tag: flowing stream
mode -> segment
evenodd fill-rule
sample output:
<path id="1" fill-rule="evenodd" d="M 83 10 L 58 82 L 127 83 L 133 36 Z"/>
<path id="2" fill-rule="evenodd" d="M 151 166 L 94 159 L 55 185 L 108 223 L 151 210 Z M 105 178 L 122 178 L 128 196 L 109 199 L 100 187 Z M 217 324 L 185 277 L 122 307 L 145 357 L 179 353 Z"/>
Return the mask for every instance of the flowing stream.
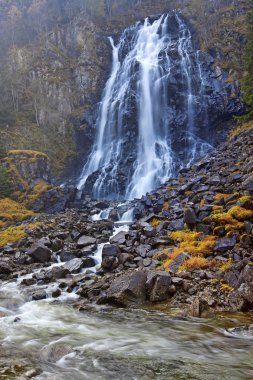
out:
<path id="1" fill-rule="evenodd" d="M 4 369 L 22 363 L 42 371 L 35 379 L 40 380 L 116 379 L 148 380 L 153 379 L 200 379 L 215 380 L 219 379 L 236 380 L 253 379 L 253 352 L 252 337 L 242 334 L 234 335 L 224 328 L 252 322 L 252 316 L 245 316 L 242 321 L 239 316 L 221 317 L 211 320 L 178 319 L 173 317 L 173 310 L 170 314 L 146 310 L 114 310 L 99 307 L 81 312 L 74 309 L 67 301 L 72 302 L 77 297 L 73 294 L 63 294 L 57 302 L 50 298 L 42 301 L 30 301 L 28 295 L 14 282 L 2 284 L 0 295 L 0 310 L 5 316 L 1 318 L 0 331 L 1 352 L 0 363 L 0 379 L 22 379 L 13 375 L 4 376 Z M 69 350 L 64 357 L 53 360 L 54 354 L 48 357 L 44 355 L 53 345 L 67 345 Z"/>
<path id="2" fill-rule="evenodd" d="M 21 376 L 21 372 L 34 368 L 39 370 L 34 380 L 112 380 L 186 379 L 226 380 L 253 379 L 253 336 L 249 330 L 232 328 L 253 323 L 253 315 L 221 315 L 211 320 L 175 317 L 179 310 L 170 310 L 165 303 L 162 309 L 134 309 L 128 310 L 97 306 L 88 306 L 81 311 L 71 305 L 74 303 L 78 304 L 79 297 L 74 293 L 63 292 L 57 300 L 50 296 L 56 284 L 26 287 L 21 285 L 22 279 L 33 275 L 20 276 L 16 281 L 1 282 L 0 289 L 0 379 L 28 379 Z M 32 291 L 46 288 L 48 299 L 33 302 L 31 298 Z M 94 272 L 100 266 L 102 249 L 104 244 L 100 244 L 95 255 L 97 262 Z M 121 222 L 132 217 L 131 208 L 123 214 Z M 130 227 L 122 225 L 114 229 L 113 235 Z M 63 265 L 59 263 L 51 266 Z"/>
<path id="3" fill-rule="evenodd" d="M 104 198 L 117 199 L 121 196 L 125 199 L 139 198 L 144 194 L 164 182 L 174 174 L 176 161 L 183 158 L 184 164 L 191 164 L 196 158 L 210 150 L 210 145 L 196 136 L 197 113 L 201 110 L 203 114 L 201 122 L 207 124 L 207 107 L 206 103 L 204 74 L 199 56 L 199 52 L 194 50 L 191 32 L 181 17 L 177 13 L 163 16 L 153 22 L 147 18 L 144 23 L 140 22 L 124 31 L 117 45 L 110 36 L 109 38 L 112 49 L 112 66 L 111 73 L 104 90 L 95 127 L 96 131 L 96 138 L 93 148 L 80 176 L 78 187 L 81 190 L 92 177 L 91 192 L 95 199 Z M 179 158 L 172 141 L 171 124 L 179 123 L 177 127 L 183 131 L 182 143 L 183 157 Z"/>

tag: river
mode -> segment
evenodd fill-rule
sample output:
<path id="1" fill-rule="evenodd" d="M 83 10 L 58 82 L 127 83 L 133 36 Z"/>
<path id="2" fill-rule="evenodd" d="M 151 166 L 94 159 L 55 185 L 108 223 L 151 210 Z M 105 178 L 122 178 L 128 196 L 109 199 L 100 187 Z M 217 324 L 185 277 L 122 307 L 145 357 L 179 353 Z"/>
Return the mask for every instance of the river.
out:
<path id="1" fill-rule="evenodd" d="M 205 319 L 181 318 L 175 317 L 176 310 L 170 310 L 165 307 L 166 312 L 157 310 L 129 310 L 100 307 L 93 307 L 80 311 L 73 307 L 72 303 L 77 301 L 75 294 L 63 293 L 57 301 L 50 298 L 39 301 L 31 301 L 28 294 L 13 282 L 2 284 L 0 295 L 0 311 L 2 315 L 0 329 L 1 358 L 0 363 L 0 379 L 23 379 L 15 374 L 15 368 L 22 369 L 22 364 L 29 368 L 38 368 L 42 371 L 35 379 L 40 380 L 48 379 L 52 380 L 111 379 L 204 379 L 208 380 L 227 379 L 253 379 L 253 348 L 251 336 L 247 334 L 229 332 L 229 328 L 252 323 L 252 315 L 221 315 L 209 320 Z M 66 355 L 62 358 L 46 353 L 55 345 L 67 347 Z"/>

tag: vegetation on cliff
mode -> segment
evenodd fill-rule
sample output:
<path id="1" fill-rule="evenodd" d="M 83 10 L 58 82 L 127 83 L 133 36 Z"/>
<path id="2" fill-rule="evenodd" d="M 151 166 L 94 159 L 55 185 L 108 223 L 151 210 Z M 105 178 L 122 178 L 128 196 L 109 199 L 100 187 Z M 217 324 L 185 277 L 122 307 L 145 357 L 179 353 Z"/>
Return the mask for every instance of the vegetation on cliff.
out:
<path id="1" fill-rule="evenodd" d="M 243 97 L 247 107 L 247 114 L 242 117 L 242 121 L 248 121 L 253 119 L 253 22 L 252 24 L 253 16 L 253 9 L 248 13 L 248 25 L 247 42 L 244 51 L 244 70 L 245 70 L 242 82 Z M 253 8 L 253 3 L 251 7 Z"/>
<path id="2" fill-rule="evenodd" d="M 226 69 L 231 83 L 242 77 L 242 52 L 247 26 L 245 18 L 250 2 L 249 0 L 223 1 L 195 0 L 174 0 L 169 2 L 165 0 L 154 1 L 146 0 L 73 0 L 46 0 L 10 1 L 0 0 L 0 38 L 1 42 L 0 57 L 0 139 L 7 149 L 34 149 L 46 153 L 51 160 L 53 174 L 58 177 L 62 175 L 80 148 L 83 152 L 88 148 L 83 141 L 79 142 L 82 148 L 78 147 L 77 127 L 84 112 L 90 109 L 99 99 L 110 61 L 110 48 L 103 36 L 114 35 L 137 20 L 152 14 L 157 14 L 178 8 L 191 23 L 200 41 L 201 49 L 212 53 L 222 69 Z"/>

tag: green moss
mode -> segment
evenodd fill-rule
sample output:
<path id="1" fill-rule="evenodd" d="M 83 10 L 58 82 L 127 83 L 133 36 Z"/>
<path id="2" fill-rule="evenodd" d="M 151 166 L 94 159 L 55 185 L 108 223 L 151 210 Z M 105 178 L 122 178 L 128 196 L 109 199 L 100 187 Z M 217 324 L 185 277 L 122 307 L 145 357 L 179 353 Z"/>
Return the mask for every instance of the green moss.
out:
<path id="1" fill-rule="evenodd" d="M 11 177 L 6 168 L 0 163 L 0 198 L 9 196 L 12 194 L 14 187 L 13 188 L 13 183 L 11 179 Z"/>
<path id="2" fill-rule="evenodd" d="M 28 229 L 34 229 L 39 225 L 34 223 L 34 224 L 23 225 L 15 227 L 10 227 L 5 230 L 1 231 L 0 232 L 0 247 L 2 247 L 6 245 L 7 244 L 15 244 L 19 241 L 26 236 L 26 234 L 25 230 Z"/>
<path id="3" fill-rule="evenodd" d="M 30 210 L 28 210 L 21 204 L 9 198 L 3 198 L 5 199 L 0 199 L 0 215 L 1 227 L 10 225 L 18 222 L 23 221 L 35 215 L 35 213 Z"/>

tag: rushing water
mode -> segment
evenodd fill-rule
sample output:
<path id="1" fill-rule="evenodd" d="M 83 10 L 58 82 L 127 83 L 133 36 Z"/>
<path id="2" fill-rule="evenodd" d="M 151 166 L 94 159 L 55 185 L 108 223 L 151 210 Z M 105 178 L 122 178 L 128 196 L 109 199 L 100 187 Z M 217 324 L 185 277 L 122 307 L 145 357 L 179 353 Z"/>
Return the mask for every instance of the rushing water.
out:
<path id="1" fill-rule="evenodd" d="M 74 293 L 62 292 L 61 296 L 56 300 L 51 297 L 52 291 L 57 284 L 44 285 L 22 286 L 21 282 L 24 277 L 29 278 L 32 274 L 19 277 L 16 281 L 1 282 L 0 289 L 0 379 L 24 379 L 19 373 L 33 367 L 39 370 L 35 380 L 150 380 L 165 380 L 169 379 L 182 380 L 215 380 L 219 379 L 230 380 L 248 380 L 253 378 L 253 336 L 249 330 L 230 330 L 230 328 L 253 324 L 253 315 L 222 315 L 211 320 L 175 317 L 180 310 L 170 310 L 166 304 L 162 305 L 162 309 L 145 310 L 135 309 L 128 310 L 97 306 L 83 306 L 83 311 L 79 311 L 79 297 Z M 46 289 L 48 297 L 46 300 L 32 301 L 31 294 L 40 289 Z M 98 269 L 101 262 L 101 253 L 104 244 L 100 244 L 95 255 Z M 127 230 L 128 226 L 124 225 L 114 229 L 113 236 L 122 230 Z M 124 214 L 127 220 L 131 215 L 131 209 Z M 59 263 L 51 266 L 63 264 Z"/>
<path id="2" fill-rule="evenodd" d="M 32 274 L 19 277 L 16 281 L 1 282 L 0 289 L 0 379 L 24 379 L 20 374 L 21 369 L 35 368 L 39 370 L 36 380 L 147 380 L 156 379 L 160 380 L 175 379 L 181 380 L 198 379 L 215 380 L 219 379 L 230 380 L 253 379 L 253 337 L 250 332 L 238 329 L 234 332 L 229 330 L 242 324 L 250 325 L 253 321 L 253 315 L 220 316 L 212 320 L 177 318 L 178 310 L 170 310 L 165 303 L 162 310 L 114 309 L 109 307 L 93 306 L 84 307 L 82 311 L 78 311 L 79 299 L 75 293 L 62 292 L 61 296 L 56 300 L 51 297 L 52 291 L 57 284 L 44 285 L 22 286 L 21 282 L 24 277 L 29 278 Z M 40 289 L 46 289 L 48 297 L 46 300 L 32 301 L 31 294 Z M 104 244 L 100 244 L 95 255 L 98 264 L 94 269 L 99 268 L 101 261 L 101 253 Z M 127 231 L 127 224 L 114 229 L 113 235 L 123 230 Z M 130 219 L 131 209 L 125 212 L 125 218 Z M 59 263 L 51 266 L 63 264 Z M 61 351 L 61 355 L 56 354 Z"/>
<path id="3" fill-rule="evenodd" d="M 160 312 L 135 310 L 116 310 L 101 308 L 79 312 L 65 302 L 74 300 L 74 294 L 63 294 L 57 302 L 50 299 L 35 302 L 30 300 L 25 290 L 12 283 L 7 283 L 1 286 L 0 297 L 0 311 L 7 316 L 1 317 L 0 332 L 1 349 L 5 352 L 4 359 L 5 366 L 9 363 L 16 364 L 25 363 L 32 367 L 41 369 L 42 373 L 34 378 L 38 380 L 51 379 L 63 380 L 100 379 L 130 380 L 171 379 L 244 380 L 253 378 L 253 350 L 252 339 L 247 336 L 228 334 L 224 327 L 238 326 L 241 322 L 235 317 L 226 318 L 221 317 L 214 320 L 178 319 Z M 67 345 L 70 349 L 67 355 L 54 362 L 53 357 L 45 357 L 44 353 L 51 345 Z M 252 316 L 244 317 L 244 323 L 252 322 Z M 0 369 L 4 360 L 0 358 Z"/>
<path id="4" fill-rule="evenodd" d="M 34 367 L 39 370 L 35 380 L 152 380 L 165 380 L 169 379 L 182 380 L 215 380 L 219 379 L 230 380 L 253 379 L 253 336 L 250 332 L 242 330 L 230 331 L 230 327 L 253 324 L 253 315 L 224 315 L 211 320 L 175 317 L 180 310 L 170 310 L 166 304 L 162 305 L 162 309 L 145 310 L 135 309 L 128 310 L 97 306 L 83 306 L 83 311 L 79 311 L 80 300 L 74 291 L 70 293 L 62 291 L 61 296 L 55 300 L 51 295 L 57 284 L 25 286 L 21 285 L 22 279 L 31 277 L 32 273 L 14 280 L 0 283 L 0 379 L 26 379 L 20 373 Z M 41 289 L 46 289 L 48 299 L 33 302 L 31 294 Z M 100 268 L 102 248 L 104 244 L 100 244 L 95 255 L 98 264 L 93 269 Z M 114 229 L 113 235 L 123 230 L 127 231 L 129 226 L 123 225 Z M 131 208 L 125 214 L 124 218 L 128 220 L 131 216 Z M 63 265 L 63 262 L 51 266 Z"/>
<path id="5" fill-rule="evenodd" d="M 159 19 L 152 22 L 147 18 L 144 23 L 138 23 L 123 33 L 117 46 L 110 37 L 113 59 L 111 73 L 104 90 L 96 124 L 97 136 L 92 150 L 87 162 L 84 167 L 78 185 L 79 189 L 83 188 L 90 175 L 97 173 L 93 183 L 92 193 L 95 198 L 110 198 L 117 199 L 122 191 L 122 175 L 125 176 L 124 199 L 131 199 L 140 197 L 166 180 L 173 174 L 175 167 L 175 159 L 176 153 L 172 144 L 170 126 L 174 118 L 178 117 L 171 99 L 181 95 L 180 111 L 186 119 L 186 127 L 184 139 L 182 143 L 186 145 L 186 153 L 185 160 L 189 165 L 195 158 L 209 150 L 210 146 L 195 135 L 196 112 L 202 109 L 206 124 L 207 111 L 206 107 L 204 77 L 198 51 L 194 52 L 191 33 L 189 29 L 181 17 L 177 14 L 173 15 L 162 15 Z M 180 94 L 170 90 L 172 77 L 177 79 L 181 84 Z M 176 23 L 176 33 L 169 28 L 172 22 Z M 196 100 L 196 94 L 201 98 L 199 104 Z"/>

